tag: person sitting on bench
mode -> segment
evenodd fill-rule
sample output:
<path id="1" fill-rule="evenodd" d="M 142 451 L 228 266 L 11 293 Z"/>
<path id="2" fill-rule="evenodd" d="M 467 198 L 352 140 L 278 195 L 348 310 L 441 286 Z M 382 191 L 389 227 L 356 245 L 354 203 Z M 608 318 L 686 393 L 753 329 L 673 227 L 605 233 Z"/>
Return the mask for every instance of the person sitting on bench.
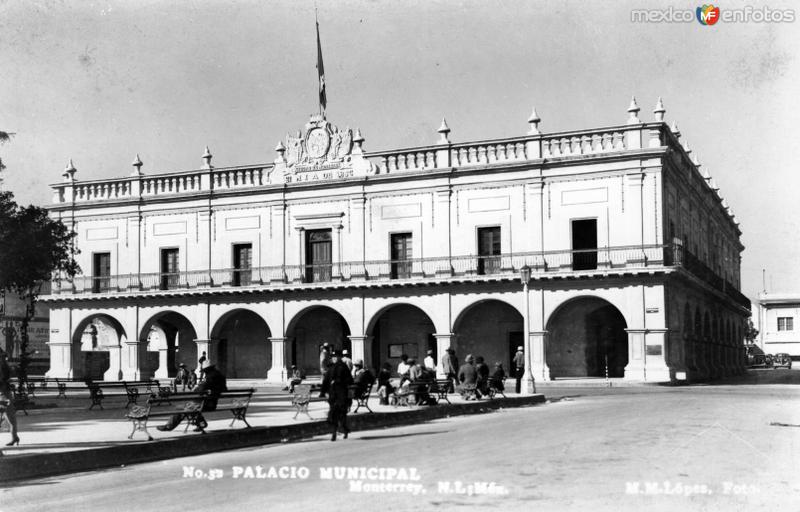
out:
<path id="1" fill-rule="evenodd" d="M 198 385 L 194 391 L 198 393 L 208 393 L 203 403 L 202 411 L 212 411 L 216 409 L 218 399 L 221 393 L 227 391 L 226 378 L 210 361 L 204 360 L 201 372 L 203 378 L 202 382 Z M 186 416 L 182 412 L 171 416 L 165 425 L 158 426 L 157 429 L 161 431 L 171 431 L 181 423 Z M 202 431 L 208 425 L 200 413 L 196 419 L 196 432 Z"/>
<path id="2" fill-rule="evenodd" d="M 357 387 L 358 396 L 360 396 L 375 382 L 375 378 L 370 370 L 364 368 L 363 360 L 357 359 L 354 363 L 354 383 Z"/>

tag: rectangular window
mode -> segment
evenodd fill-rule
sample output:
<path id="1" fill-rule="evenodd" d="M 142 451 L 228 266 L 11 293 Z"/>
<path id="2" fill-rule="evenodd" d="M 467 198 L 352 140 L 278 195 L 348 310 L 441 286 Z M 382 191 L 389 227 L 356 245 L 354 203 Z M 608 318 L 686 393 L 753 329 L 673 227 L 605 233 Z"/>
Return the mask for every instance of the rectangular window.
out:
<path id="1" fill-rule="evenodd" d="M 252 278 L 252 244 L 235 244 L 233 247 L 233 286 L 246 286 L 251 284 Z"/>
<path id="2" fill-rule="evenodd" d="M 398 234 L 392 234 L 390 238 L 391 242 L 391 279 L 407 279 L 411 277 L 412 269 L 411 263 L 412 253 L 412 237 L 411 233 L 402 233 Z"/>
<path id="3" fill-rule="evenodd" d="M 500 271 L 501 263 L 501 227 L 487 227 L 485 228 L 478 228 L 478 266 L 477 271 L 479 275 L 492 274 Z"/>
<path id="4" fill-rule="evenodd" d="M 597 219 L 572 220 L 572 264 L 573 270 L 593 270 L 597 268 Z"/>
<path id="5" fill-rule="evenodd" d="M 177 288 L 179 283 L 179 253 L 177 248 L 161 249 L 161 260 L 160 264 L 161 272 L 160 287 L 162 290 L 173 289 Z"/>
<path id="6" fill-rule="evenodd" d="M 793 317 L 778 317 L 777 322 L 778 320 L 778 331 L 793 331 Z"/>
<path id="7" fill-rule="evenodd" d="M 332 237 L 330 228 L 321 230 L 312 230 L 306 231 L 306 273 L 305 271 L 306 282 L 324 282 L 331 281 L 332 261 Z"/>
<path id="8" fill-rule="evenodd" d="M 99 293 L 108 291 L 110 283 L 110 266 L 111 264 L 110 253 L 95 253 L 93 256 L 93 278 L 92 289 L 93 293 Z"/>

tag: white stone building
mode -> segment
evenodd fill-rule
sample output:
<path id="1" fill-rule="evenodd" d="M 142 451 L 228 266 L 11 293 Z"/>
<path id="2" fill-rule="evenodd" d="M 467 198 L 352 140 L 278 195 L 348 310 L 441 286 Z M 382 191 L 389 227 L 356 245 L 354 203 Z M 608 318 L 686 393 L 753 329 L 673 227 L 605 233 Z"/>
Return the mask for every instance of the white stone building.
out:
<path id="1" fill-rule="evenodd" d="M 800 357 L 800 318 L 800 293 L 768 293 L 764 292 L 759 294 L 758 303 L 758 344 L 766 354 L 787 353 L 794 358 Z"/>
<path id="2" fill-rule="evenodd" d="M 740 230 L 710 176 L 702 174 L 675 127 L 667 127 L 660 99 L 652 122 L 643 122 L 632 100 L 627 124 L 543 135 L 535 110 L 526 136 L 454 144 L 444 120 L 434 146 L 365 153 L 361 132 L 334 126 L 322 116 L 313 116 L 301 131 L 278 144 L 273 164 L 215 168 L 207 148 L 202 169 L 150 176 L 137 156 L 130 177 L 79 182 L 71 161 L 55 190 L 51 214 L 76 230 L 82 275 L 71 281 L 56 279 L 47 301 L 51 307 L 50 375 L 118 379 L 171 376 L 181 361 L 193 368 L 203 351 L 230 377 L 282 381 L 293 363 L 308 374 L 319 373 L 318 348 L 325 342 L 347 348 L 373 368 L 389 362 L 394 368 L 402 353 L 421 359 L 429 348 L 439 355 L 452 346 L 461 362 L 468 352 L 509 367 L 516 346 L 525 344 L 534 379 L 604 375 L 635 380 L 701 379 L 740 371 L 743 367 L 742 334 L 750 303 L 739 293 Z M 531 277 L 524 287 L 521 277 L 528 269 Z"/>

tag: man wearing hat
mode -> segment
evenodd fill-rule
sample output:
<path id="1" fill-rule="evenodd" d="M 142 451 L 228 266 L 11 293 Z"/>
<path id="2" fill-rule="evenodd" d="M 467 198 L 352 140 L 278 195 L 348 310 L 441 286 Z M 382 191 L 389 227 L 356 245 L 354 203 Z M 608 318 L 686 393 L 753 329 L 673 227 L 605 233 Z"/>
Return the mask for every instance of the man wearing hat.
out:
<path id="1" fill-rule="evenodd" d="M 423 366 L 425 369 L 435 373 L 436 369 L 436 363 L 433 356 L 433 350 L 429 349 L 426 356 L 423 361 Z"/>
<path id="2" fill-rule="evenodd" d="M 203 405 L 202 411 L 212 411 L 216 409 L 218 398 L 222 392 L 227 391 L 226 378 L 216 367 L 211 361 L 207 360 L 202 363 L 201 375 L 204 375 L 204 379 L 195 389 L 196 392 L 206 396 Z M 165 425 L 158 426 L 157 429 L 161 431 L 171 431 L 185 419 L 185 415 L 180 413 L 171 416 Z M 193 431 L 202 432 L 208 424 L 200 413 L 195 420 L 196 427 Z"/>
<path id="3" fill-rule="evenodd" d="M 332 434 L 331 441 L 336 441 L 337 434 L 337 430 L 341 430 L 344 434 L 344 438 L 347 439 L 349 433 L 349 429 L 347 425 L 347 413 L 350 406 L 351 399 L 349 395 L 349 389 L 353 382 L 353 378 L 346 364 L 341 360 L 342 356 L 341 351 L 334 351 L 333 363 L 324 374 L 320 397 L 324 397 L 327 395 L 329 405 L 328 422 L 332 428 Z"/>
<path id="4" fill-rule="evenodd" d="M 371 371 L 367 368 L 364 368 L 363 360 L 359 359 L 354 362 L 354 383 L 357 387 L 357 391 L 359 395 L 363 394 L 369 387 L 374 384 L 375 378 Z"/>
<path id="5" fill-rule="evenodd" d="M 176 376 L 173 382 L 173 391 L 177 392 L 179 386 L 181 386 L 181 391 L 185 392 L 187 387 L 189 384 L 189 373 L 187 368 L 184 363 L 180 363 Z"/>
<path id="6" fill-rule="evenodd" d="M 353 368 L 353 362 L 351 358 L 350 357 L 349 352 L 347 349 L 343 349 L 342 352 L 342 362 L 347 365 L 348 369 L 352 374 Z"/>
<path id="7" fill-rule="evenodd" d="M 521 379 L 524 377 L 525 361 L 523 349 L 523 346 L 518 346 L 517 351 L 513 359 L 514 369 L 514 375 L 516 379 L 516 385 L 515 390 L 518 395 L 521 391 Z"/>
<path id="8" fill-rule="evenodd" d="M 331 349 L 328 343 L 326 341 L 322 346 L 320 350 L 320 373 L 324 376 L 331 364 Z"/>

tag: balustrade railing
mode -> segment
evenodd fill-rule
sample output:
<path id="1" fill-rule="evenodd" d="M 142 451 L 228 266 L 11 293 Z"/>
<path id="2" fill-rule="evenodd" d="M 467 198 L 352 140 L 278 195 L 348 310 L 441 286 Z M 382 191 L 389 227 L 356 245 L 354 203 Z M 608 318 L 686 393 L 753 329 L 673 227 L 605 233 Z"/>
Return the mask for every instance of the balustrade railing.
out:
<path id="1" fill-rule="evenodd" d="M 451 143 L 379 152 L 368 152 L 363 155 L 376 166 L 378 174 L 408 171 L 521 162 L 541 158 L 559 158 L 607 153 L 642 147 L 654 147 L 679 144 L 663 123 L 602 128 L 462 143 Z M 73 181 L 54 185 L 56 203 L 95 201 L 195 193 L 200 191 L 223 190 L 269 185 L 272 166 L 268 164 L 256 166 L 203 169 L 185 172 L 152 175 L 144 174 L 115 179 L 86 182 Z M 640 140 L 635 145 L 629 140 Z M 278 183 L 283 184 L 282 176 Z"/>
<path id="2" fill-rule="evenodd" d="M 291 265 L 245 268 L 230 268 L 167 273 L 163 272 L 96 276 L 77 276 L 71 280 L 54 280 L 52 294 L 73 294 L 162 291 L 167 290 L 191 290 L 205 288 L 266 287 L 280 285 L 340 282 L 401 282 L 411 280 L 422 280 L 487 276 L 497 278 L 516 277 L 523 266 L 531 267 L 533 273 L 592 271 L 621 268 L 662 266 L 671 250 L 660 245 L 612 247 L 584 250 L 532 252 L 491 255 L 472 255 L 394 260 L 349 261 L 312 265 Z"/>

